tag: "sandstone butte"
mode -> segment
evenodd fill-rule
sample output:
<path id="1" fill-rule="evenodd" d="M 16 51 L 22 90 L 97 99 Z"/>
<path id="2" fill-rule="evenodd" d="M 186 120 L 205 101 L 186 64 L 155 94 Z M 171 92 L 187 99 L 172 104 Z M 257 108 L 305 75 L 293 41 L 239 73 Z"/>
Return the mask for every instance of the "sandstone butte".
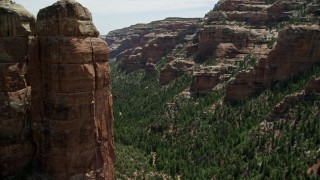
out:
<path id="1" fill-rule="evenodd" d="M 59 1 L 50 6 L 40 10 L 36 20 L 29 12 L 19 5 L 7 0 L 1 0 L 0 7 L 0 89 L 0 177 L 12 175 L 23 170 L 27 167 L 31 168 L 30 177 L 36 179 L 114 179 L 114 166 L 115 158 L 113 132 L 112 98 L 110 87 L 110 68 L 108 62 L 108 48 L 106 43 L 98 38 L 99 33 L 94 26 L 90 12 L 84 7 L 75 1 Z"/>

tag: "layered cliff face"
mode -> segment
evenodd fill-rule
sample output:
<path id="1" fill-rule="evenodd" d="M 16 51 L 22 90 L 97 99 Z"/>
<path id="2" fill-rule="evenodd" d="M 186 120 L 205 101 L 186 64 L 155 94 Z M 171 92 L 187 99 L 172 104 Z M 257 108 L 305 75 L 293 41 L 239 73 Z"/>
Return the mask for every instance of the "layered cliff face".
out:
<path id="1" fill-rule="evenodd" d="M 35 149 L 32 143 L 30 126 L 31 124 L 29 115 L 30 109 L 30 98 L 31 90 L 27 83 L 26 68 L 29 37 L 34 35 L 34 29 L 35 19 L 32 14 L 27 11 L 23 7 L 8 0 L 2 0 L 0 3 L 0 65 L 0 176 L 6 176 L 21 170 L 30 162 L 33 157 Z"/>
<path id="2" fill-rule="evenodd" d="M 200 19 L 196 18 L 169 18 L 159 21 L 155 21 L 148 24 L 139 24 L 126 28 L 110 32 L 107 36 L 106 40 L 110 45 L 111 49 L 110 56 L 111 58 L 115 58 L 120 61 L 119 68 L 125 71 L 130 72 L 140 69 L 145 68 L 147 63 L 154 63 L 158 62 L 161 58 L 176 48 L 176 46 L 184 42 L 184 40 L 190 38 L 196 31 L 200 23 Z"/>
<path id="3" fill-rule="evenodd" d="M 275 48 L 267 58 L 260 59 L 259 63 L 254 66 L 251 69 L 243 71 L 236 75 L 234 80 L 231 81 L 228 85 L 225 99 L 230 100 L 239 100 L 248 97 L 257 91 L 271 86 L 272 83 L 280 81 L 284 81 L 293 76 L 306 70 L 319 61 L 320 57 L 320 48 L 319 43 L 320 33 L 320 29 L 318 25 L 307 26 L 303 25 L 299 26 L 291 26 L 279 32 L 279 37 Z"/>
<path id="4" fill-rule="evenodd" d="M 162 68 L 160 72 L 160 76 L 159 83 L 162 85 L 168 84 L 168 83 L 182 75 L 187 72 L 191 72 L 195 62 L 183 60 L 175 60 L 165 65 L 164 68 Z"/>
<path id="5" fill-rule="evenodd" d="M 229 84 L 227 90 L 226 100 L 237 100 L 242 99 L 251 95 L 258 90 L 268 87 L 273 82 L 286 80 L 299 72 L 302 72 L 315 63 L 317 60 L 318 45 L 317 44 L 319 26 L 310 26 L 310 24 L 317 22 L 315 14 L 315 7 L 318 7 L 317 3 L 300 1 L 278 1 L 271 3 L 264 1 L 220 1 L 211 12 L 207 14 L 205 20 L 206 24 L 199 32 L 197 56 L 201 58 L 212 55 L 219 58 L 229 61 L 235 57 L 240 57 L 242 53 L 255 54 L 256 58 L 259 62 L 253 69 L 240 72 Z M 273 30 L 292 22 L 309 25 L 293 26 L 280 31 L 279 33 Z M 222 45 L 227 43 L 229 48 L 221 48 Z"/>
<path id="6" fill-rule="evenodd" d="M 206 15 L 204 19 L 204 26 L 199 29 L 198 36 L 196 40 L 197 49 L 196 54 L 199 60 L 210 56 L 214 56 L 220 58 L 234 58 L 242 54 L 257 53 L 255 54 L 267 55 L 269 51 L 267 45 L 272 38 L 277 38 L 277 31 L 268 31 L 266 28 L 267 23 L 284 20 L 281 15 L 275 15 L 277 14 L 268 10 L 274 6 L 274 5 L 266 3 L 265 1 L 253 1 L 241 0 L 239 1 L 229 0 L 220 1 L 216 4 L 214 9 L 208 13 Z M 290 18 L 291 11 L 284 9 L 279 9 L 278 14 L 286 14 L 287 18 Z M 228 48 L 224 47 L 227 43 Z"/>
<path id="7" fill-rule="evenodd" d="M 204 19 L 204 26 L 199 29 L 197 38 L 194 44 L 197 62 L 205 61 L 208 57 L 212 57 L 216 58 L 218 63 L 230 64 L 238 66 L 243 63 L 248 64 L 245 57 L 254 55 L 256 60 L 267 58 L 274 47 L 278 39 L 283 43 L 277 46 L 278 48 L 288 46 L 284 42 L 290 39 L 281 40 L 285 33 L 284 31 L 278 38 L 278 29 L 291 23 L 311 23 L 315 17 L 307 10 L 314 6 L 314 4 L 310 2 L 298 1 L 277 1 L 273 3 L 266 1 L 249 1 L 243 0 L 239 1 L 227 0 L 225 1 L 219 1 L 213 10 L 207 14 Z M 198 89 L 196 85 L 192 89 L 197 90 L 203 90 L 203 85 L 210 87 L 206 90 L 210 90 L 216 82 L 201 84 Z M 248 87 L 244 87 L 238 92 L 233 91 L 233 93 L 246 93 L 250 91 Z M 199 80 L 201 72 L 196 72 L 194 80 L 195 79 Z M 202 75 L 204 82 L 207 75 Z M 246 79 L 245 75 L 239 75 Z"/>
<path id="8" fill-rule="evenodd" d="M 114 154 L 112 100 L 109 82 L 110 78 L 110 69 L 108 63 L 108 51 L 107 44 L 98 38 L 98 32 L 93 25 L 90 12 L 78 3 L 74 1 L 58 1 L 57 3 L 43 9 L 38 13 L 36 25 L 36 33 L 38 37 L 33 40 L 30 50 L 29 75 L 32 88 L 32 124 L 34 140 L 37 146 L 36 169 L 41 173 L 50 175 L 58 179 L 79 179 L 83 178 L 104 179 L 114 179 L 113 166 L 115 158 Z"/>

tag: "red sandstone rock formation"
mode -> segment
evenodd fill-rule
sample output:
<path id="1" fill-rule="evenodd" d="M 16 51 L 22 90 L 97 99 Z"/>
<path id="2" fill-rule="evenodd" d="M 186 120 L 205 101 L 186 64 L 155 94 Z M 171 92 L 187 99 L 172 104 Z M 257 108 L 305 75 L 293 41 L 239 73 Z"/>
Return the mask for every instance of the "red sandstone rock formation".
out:
<path id="1" fill-rule="evenodd" d="M 165 65 L 165 67 L 161 69 L 160 74 L 159 84 L 164 85 L 170 82 L 178 77 L 182 75 L 186 72 L 191 71 L 193 66 L 194 66 L 194 62 L 190 61 L 182 60 L 175 60 Z"/>
<path id="2" fill-rule="evenodd" d="M 280 81 L 284 81 L 296 74 L 304 71 L 311 67 L 314 64 L 320 61 L 320 28 L 316 25 L 311 26 L 292 26 L 287 28 L 279 33 L 279 38 L 276 47 L 270 54 L 267 59 L 262 58 L 257 65 L 256 65 L 251 69 L 245 71 L 241 71 L 228 85 L 225 100 L 237 100 L 245 98 L 251 95 L 258 90 L 269 87 L 272 82 Z"/>
<path id="3" fill-rule="evenodd" d="M 21 171 L 32 159 L 34 155 L 34 148 L 31 139 L 31 132 L 30 128 L 31 124 L 30 119 L 28 115 L 30 103 L 30 87 L 27 87 L 26 75 L 26 66 L 29 36 L 33 36 L 34 32 L 34 26 L 35 20 L 32 14 L 27 11 L 23 7 L 8 0 L 2 0 L 0 3 L 0 178 Z"/>
<path id="4" fill-rule="evenodd" d="M 108 62 L 108 51 L 107 44 L 98 38 L 98 32 L 92 22 L 91 15 L 89 11 L 78 3 L 71 0 L 69 1 L 59 1 L 51 6 L 41 9 L 37 16 L 36 29 L 38 37 L 34 39 L 30 47 L 29 59 L 30 58 L 28 75 L 29 75 L 32 88 L 32 123 L 34 141 L 37 146 L 36 169 L 40 174 L 49 175 L 57 179 L 114 179 L 114 166 L 115 156 L 114 152 L 113 129 L 112 100 L 110 88 L 110 68 Z"/>
<path id="5" fill-rule="evenodd" d="M 138 24 L 125 28 L 113 31 L 112 31 L 106 36 L 106 40 L 110 47 L 110 58 L 116 58 L 120 60 L 123 58 L 117 56 L 127 50 L 134 49 L 138 47 L 141 47 L 146 44 L 148 40 L 147 36 L 151 33 L 155 34 L 168 33 L 178 33 L 180 38 L 184 38 L 188 34 L 193 34 L 197 29 L 200 19 L 201 18 L 168 18 L 158 21 L 154 21 L 150 23 L 146 24 Z"/>
<path id="6" fill-rule="evenodd" d="M 111 32 L 107 35 L 106 40 L 111 46 L 111 58 L 115 58 L 120 62 L 118 67 L 123 70 L 127 72 L 131 72 L 140 69 L 146 68 L 146 62 L 155 63 L 174 49 L 175 49 L 178 44 L 182 42 L 188 37 L 195 33 L 199 24 L 200 19 L 194 18 L 169 18 L 159 21 L 155 21 L 148 24 L 139 24 L 122 29 Z"/>
<path id="7" fill-rule="evenodd" d="M 139 51 L 136 51 L 137 48 L 132 51 L 129 51 L 129 55 L 125 56 L 124 57 L 119 64 L 119 68 L 127 72 L 131 72 L 142 68 L 145 68 L 147 62 L 154 63 L 156 63 L 160 58 L 164 56 L 168 53 L 173 49 L 174 49 L 176 44 L 177 44 L 178 34 L 156 34 L 152 33 L 147 35 L 144 38 L 148 39 L 146 44 L 140 48 L 139 47 Z"/>
<path id="8" fill-rule="evenodd" d="M 209 91 L 213 89 L 219 84 L 223 82 L 224 82 L 231 77 L 232 69 L 235 67 L 231 65 L 221 64 L 221 65 L 205 67 L 198 71 L 193 74 L 192 84 L 190 90 L 192 92 L 200 93 Z"/>
<path id="9" fill-rule="evenodd" d="M 306 2 L 301 0 L 295 1 L 290 0 L 278 1 L 272 4 L 262 0 L 253 1 L 245 0 L 226 0 L 224 1 L 219 1 L 213 10 L 206 14 L 204 21 L 204 26 L 198 30 L 198 36 L 195 42 L 198 45 L 196 54 L 198 59 L 203 59 L 212 56 L 224 58 L 233 58 L 240 54 L 248 54 L 252 53 L 259 54 L 263 56 L 267 55 L 269 51 L 265 45 L 272 39 L 277 37 L 277 32 L 269 32 L 266 27 L 273 23 L 277 23 L 291 19 L 300 9 L 299 8 Z M 220 53 L 219 46 L 226 43 L 231 47 L 232 52 Z"/>

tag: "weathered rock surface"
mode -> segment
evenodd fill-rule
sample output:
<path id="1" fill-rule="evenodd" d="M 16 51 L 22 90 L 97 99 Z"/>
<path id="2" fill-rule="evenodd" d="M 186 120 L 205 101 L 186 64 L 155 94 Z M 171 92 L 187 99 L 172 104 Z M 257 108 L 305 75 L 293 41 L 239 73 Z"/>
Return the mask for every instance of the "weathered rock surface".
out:
<path id="1" fill-rule="evenodd" d="M 76 1 L 59 1 L 53 5 L 43 9 L 39 12 L 36 24 L 36 32 L 38 36 L 32 42 L 29 48 L 29 65 L 28 74 L 32 88 L 32 125 L 34 141 L 37 147 L 35 163 L 35 171 L 40 174 L 48 175 L 56 179 L 114 179 L 114 163 L 115 159 L 113 135 L 112 97 L 110 89 L 110 68 L 108 62 L 108 51 L 107 44 L 98 37 L 98 33 L 91 20 L 91 13 Z"/>
<path id="2" fill-rule="evenodd" d="M 209 91 L 213 89 L 219 84 L 223 82 L 224 82 L 231 77 L 232 69 L 233 71 L 234 67 L 233 65 L 220 64 L 222 65 L 210 66 L 209 66 L 202 68 L 194 73 L 190 90 L 192 92 L 200 93 Z"/>
<path id="3" fill-rule="evenodd" d="M 254 53 L 263 56 L 267 55 L 270 50 L 267 46 L 268 42 L 274 38 L 277 38 L 277 31 L 270 31 L 266 30 L 266 24 L 275 21 L 279 22 L 286 19 L 281 16 L 282 15 L 275 16 L 275 13 L 268 10 L 274 6 L 263 1 L 252 1 L 242 0 L 238 1 L 228 0 L 224 1 L 219 1 L 213 10 L 206 14 L 204 21 L 204 26 L 198 30 L 197 37 L 195 40 L 195 45 L 197 49 L 196 53 L 198 61 L 211 56 L 230 59 L 242 56 L 244 54 Z M 279 11 L 280 14 L 288 14 L 286 9 Z"/>
<path id="4" fill-rule="evenodd" d="M 161 69 L 160 74 L 159 84 L 164 85 L 170 82 L 180 76 L 184 74 L 185 72 L 192 71 L 192 67 L 194 66 L 194 62 L 190 61 L 182 60 L 175 60 L 165 65 L 165 67 Z"/>
<path id="5" fill-rule="evenodd" d="M 8 0 L 2 0 L 0 3 L 0 65 L 0 177 L 11 175 L 20 171 L 31 162 L 35 151 L 31 138 L 31 132 L 30 128 L 31 124 L 29 115 L 30 107 L 30 99 L 31 89 L 28 87 L 26 79 L 26 66 L 29 36 L 33 36 L 34 30 L 35 19 L 32 14 L 27 11 L 23 7 Z"/>
<path id="6" fill-rule="evenodd" d="M 106 40 L 110 47 L 110 58 L 117 58 L 118 55 L 127 50 L 138 47 L 142 45 L 146 44 L 144 36 L 152 33 L 157 34 L 175 32 L 179 33 L 182 36 L 188 34 L 193 34 L 196 30 L 199 24 L 200 18 L 168 18 L 158 21 L 154 21 L 150 23 L 146 24 L 137 24 L 130 27 L 112 31 L 106 36 Z"/>
<path id="7" fill-rule="evenodd" d="M 110 32 L 106 37 L 106 40 L 110 46 L 111 50 L 110 55 L 111 58 L 115 58 L 120 61 L 119 68 L 127 72 L 131 72 L 136 70 L 145 68 L 147 62 L 151 63 L 155 63 L 161 58 L 176 48 L 176 46 L 183 42 L 190 37 L 195 33 L 199 25 L 200 19 L 196 18 L 169 18 L 159 21 L 155 21 L 148 24 L 139 24 L 122 29 Z"/>
<path id="8" fill-rule="evenodd" d="M 320 36 L 320 29 L 318 25 L 306 26 L 303 25 L 299 26 L 292 26 L 287 28 L 279 33 L 279 38 L 275 48 L 266 59 L 262 58 L 254 67 L 246 71 L 242 71 L 236 76 L 234 80 L 228 84 L 225 100 L 237 100 L 245 98 L 251 95 L 258 90 L 268 87 L 274 82 L 279 81 L 284 81 L 296 74 L 304 71 L 311 67 L 314 64 L 320 61 L 320 48 L 319 44 Z"/>
<path id="9" fill-rule="evenodd" d="M 87 8 L 78 6 L 75 0 L 70 0 L 57 3 L 53 4 L 53 5 L 40 10 L 37 16 L 37 35 L 40 36 L 49 36 L 47 35 L 54 36 L 60 35 L 71 36 L 89 36 L 98 37 L 99 33 L 96 28 L 92 21 L 92 17 L 90 13 Z"/>
<path id="10" fill-rule="evenodd" d="M 127 72 L 131 72 L 140 69 L 145 68 L 147 62 L 152 63 L 156 63 L 160 58 L 164 56 L 168 53 L 173 49 L 174 49 L 176 44 L 177 38 L 177 34 L 156 34 L 152 33 L 147 35 L 143 38 L 147 39 L 148 43 L 143 46 L 142 47 L 127 51 L 128 55 L 124 56 L 124 57 L 119 64 L 119 68 Z"/>
<path id="11" fill-rule="evenodd" d="M 21 37 L 21 36 L 25 37 L 31 35 L 29 36 L 33 36 L 35 24 L 35 19 L 33 15 L 24 8 L 24 7 L 9 0 L 1 0 L 0 13 L 1 14 L 0 19 L 1 23 L 0 34 L 1 37 L 8 37 L 17 36 Z"/>

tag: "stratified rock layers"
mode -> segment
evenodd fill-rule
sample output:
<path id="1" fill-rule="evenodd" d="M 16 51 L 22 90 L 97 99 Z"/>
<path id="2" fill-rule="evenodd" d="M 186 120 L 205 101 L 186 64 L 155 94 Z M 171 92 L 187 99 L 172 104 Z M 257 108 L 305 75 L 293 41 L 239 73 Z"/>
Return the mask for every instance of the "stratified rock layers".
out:
<path id="1" fill-rule="evenodd" d="M 291 26 L 279 32 L 279 38 L 275 48 L 266 59 L 262 58 L 253 68 L 246 71 L 241 71 L 235 78 L 235 79 L 228 84 L 226 92 L 225 100 L 239 100 L 250 96 L 258 90 L 270 87 L 273 82 L 284 81 L 297 74 L 306 70 L 316 63 L 320 63 L 320 47 L 319 43 L 320 35 L 319 25 L 307 26 L 301 25 L 299 26 Z"/>
<path id="2" fill-rule="evenodd" d="M 114 151 L 113 130 L 112 97 L 110 89 L 110 68 L 108 62 L 108 51 L 107 44 L 98 38 L 98 32 L 92 22 L 90 12 L 78 3 L 74 1 L 60 1 L 39 11 L 36 24 L 38 37 L 34 39 L 30 47 L 30 53 L 29 74 L 32 87 L 32 112 L 34 139 L 37 146 L 37 169 L 40 173 L 49 174 L 58 179 L 80 179 L 84 178 L 103 179 L 114 179 L 114 164 L 115 158 Z"/>
<path id="3" fill-rule="evenodd" d="M 32 36 L 34 27 L 35 20 L 32 14 L 27 11 L 21 6 L 6 0 L 2 0 L 0 3 L 0 22 L 1 26 L 0 31 L 0 177 L 10 175 L 20 171 L 32 160 L 34 152 L 34 148 L 31 142 L 30 120 L 28 117 L 30 94 L 30 88 L 27 87 L 26 76 L 26 58 L 28 50 L 28 36 Z"/>

